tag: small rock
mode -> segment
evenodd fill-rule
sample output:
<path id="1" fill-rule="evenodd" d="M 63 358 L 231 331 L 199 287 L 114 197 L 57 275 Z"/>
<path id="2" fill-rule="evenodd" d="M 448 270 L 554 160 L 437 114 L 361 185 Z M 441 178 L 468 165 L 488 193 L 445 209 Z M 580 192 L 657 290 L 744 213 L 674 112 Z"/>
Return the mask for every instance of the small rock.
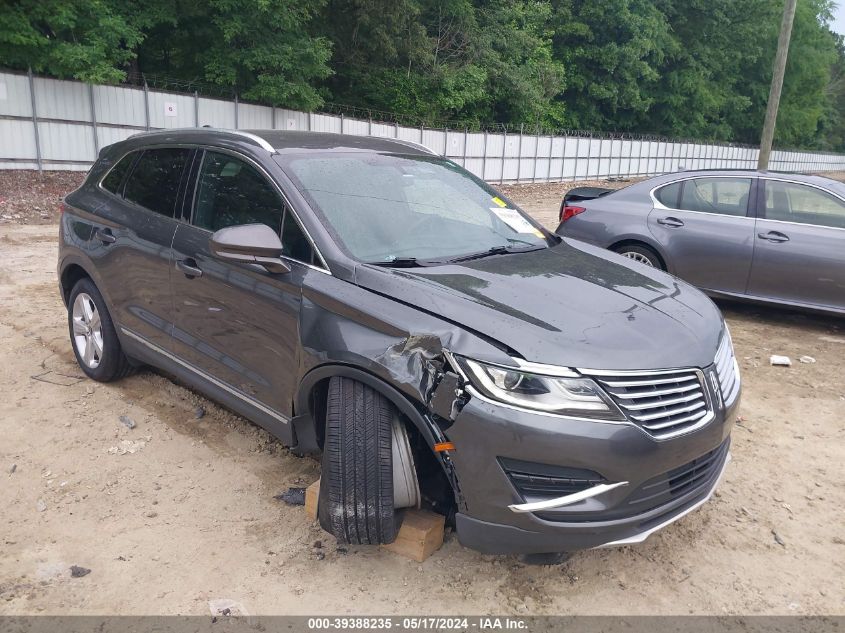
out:
<path id="1" fill-rule="evenodd" d="M 12 464 L 10 468 L 9 469 L 9 474 L 12 474 L 16 472 L 17 466 L 16 464 Z"/>
<path id="2" fill-rule="evenodd" d="M 319 549 L 322 548 L 322 541 L 320 540 L 318 540 L 314 542 L 313 546 L 315 549 Z"/>
<path id="3" fill-rule="evenodd" d="M 154 518 L 158 516 L 157 512 L 153 511 L 149 511 L 145 513 L 145 516 L 148 518 Z"/>
<path id="4" fill-rule="evenodd" d="M 91 571 L 90 569 L 79 566 L 74 565 L 70 567 L 71 577 L 75 578 L 79 578 L 88 575 Z"/>
<path id="5" fill-rule="evenodd" d="M 120 422 L 130 430 L 136 428 L 136 423 L 132 419 L 125 415 L 121 415 L 119 418 Z"/>
<path id="6" fill-rule="evenodd" d="M 197 406 L 194 411 L 194 415 L 195 419 L 200 419 L 204 417 L 205 413 L 206 413 L 204 408 L 200 406 Z"/>
<path id="7" fill-rule="evenodd" d="M 325 553 L 321 551 L 318 551 L 315 556 L 317 560 L 324 560 L 325 558 Z"/>
<path id="8" fill-rule="evenodd" d="M 39 499 L 36 505 L 36 508 L 38 512 L 43 512 L 47 510 L 47 506 L 45 502 L 41 499 Z"/>
<path id="9" fill-rule="evenodd" d="M 305 488 L 290 487 L 287 491 L 274 496 L 274 499 L 282 501 L 289 505 L 301 506 L 305 505 Z"/>
<path id="10" fill-rule="evenodd" d="M 779 535 L 773 528 L 771 531 L 775 541 L 779 546 L 785 547 L 785 543 Z"/>
<path id="11" fill-rule="evenodd" d="M 784 366 L 788 367 L 792 365 L 791 359 L 789 357 L 780 355 L 770 355 L 770 364 L 773 366 Z"/>
<path id="12" fill-rule="evenodd" d="M 208 601 L 209 608 L 213 616 L 248 616 L 249 614 L 241 603 L 230 599 L 216 599 Z"/>
<path id="13" fill-rule="evenodd" d="M 816 362 L 816 360 L 813 356 L 804 355 L 799 358 L 799 362 L 806 364 L 812 364 Z"/>

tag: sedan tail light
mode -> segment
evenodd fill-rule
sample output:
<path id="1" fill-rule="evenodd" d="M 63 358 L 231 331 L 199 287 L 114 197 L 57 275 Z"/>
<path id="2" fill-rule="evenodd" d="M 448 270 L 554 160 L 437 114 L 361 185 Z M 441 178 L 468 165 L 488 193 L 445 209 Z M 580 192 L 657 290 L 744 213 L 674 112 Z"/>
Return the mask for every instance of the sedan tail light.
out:
<path id="1" fill-rule="evenodd" d="M 577 215 L 582 213 L 588 210 L 584 207 L 562 204 L 561 207 L 559 217 L 560 222 L 564 222 Z"/>

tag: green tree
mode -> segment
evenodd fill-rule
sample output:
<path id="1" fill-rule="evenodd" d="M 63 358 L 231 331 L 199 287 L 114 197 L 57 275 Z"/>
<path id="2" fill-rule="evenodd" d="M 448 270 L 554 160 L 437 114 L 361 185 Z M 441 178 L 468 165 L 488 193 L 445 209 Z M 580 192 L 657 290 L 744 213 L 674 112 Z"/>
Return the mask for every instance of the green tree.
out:
<path id="1" fill-rule="evenodd" d="M 331 48 L 325 38 L 312 36 L 310 30 L 311 22 L 320 5 L 317 0 L 209 0 L 204 3 L 177 3 L 172 14 L 159 20 L 139 49 L 139 67 L 142 72 L 163 74 L 186 80 L 200 80 L 238 93 L 244 98 L 292 108 L 313 109 L 323 104 L 323 98 L 316 86 L 317 82 L 332 73 L 327 64 Z"/>
<path id="2" fill-rule="evenodd" d="M 563 105 L 562 123 L 573 128 L 609 130 L 634 130 L 642 127 L 655 100 L 656 89 L 660 78 L 659 69 L 672 43 L 665 17 L 650 0 L 609 0 L 601 2 L 586 0 L 556 0 L 553 4 L 554 55 L 565 67 L 566 90 L 559 99 Z"/>
<path id="3" fill-rule="evenodd" d="M 0 59 L 4 65 L 20 69 L 31 67 L 33 71 L 63 78 L 72 78 L 95 83 L 110 83 L 122 80 L 125 76 L 124 68 L 134 56 L 136 48 L 143 38 L 144 17 L 134 13 L 126 3 L 107 0 L 11 0 L 0 5 Z"/>

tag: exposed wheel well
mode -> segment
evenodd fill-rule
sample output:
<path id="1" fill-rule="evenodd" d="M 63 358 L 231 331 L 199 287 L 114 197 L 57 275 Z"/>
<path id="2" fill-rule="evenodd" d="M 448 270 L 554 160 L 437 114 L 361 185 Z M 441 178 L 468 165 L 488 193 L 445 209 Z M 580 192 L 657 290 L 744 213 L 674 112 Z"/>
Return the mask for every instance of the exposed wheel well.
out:
<path id="1" fill-rule="evenodd" d="M 608 249 L 617 252 L 624 246 L 638 246 L 646 249 L 653 253 L 659 261 L 663 270 L 667 270 L 666 262 L 662 256 L 654 247 L 647 243 L 640 240 L 632 239 L 627 239 L 614 243 Z"/>
<path id="2" fill-rule="evenodd" d="M 434 510 L 446 516 L 448 521 L 453 521 L 454 513 L 457 508 L 452 487 L 437 457 L 416 425 L 400 409 L 399 414 L 407 433 L 412 452 L 421 495 L 424 502 Z M 325 438 L 328 389 L 331 376 L 319 380 L 313 385 L 308 396 L 308 402 L 313 421 L 318 445 L 322 448 Z M 377 385 L 370 383 L 371 387 L 393 402 L 388 389 L 380 390 Z"/>
<path id="3" fill-rule="evenodd" d="M 85 277 L 90 278 L 90 276 L 82 267 L 77 264 L 71 264 L 62 271 L 60 283 L 62 295 L 66 305 L 68 301 L 71 291 L 77 282 Z"/>

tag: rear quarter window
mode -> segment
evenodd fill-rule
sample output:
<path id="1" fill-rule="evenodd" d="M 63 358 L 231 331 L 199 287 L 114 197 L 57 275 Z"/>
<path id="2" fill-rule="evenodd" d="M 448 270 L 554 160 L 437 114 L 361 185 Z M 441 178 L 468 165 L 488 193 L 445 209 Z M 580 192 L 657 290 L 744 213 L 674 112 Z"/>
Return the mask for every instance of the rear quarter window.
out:
<path id="1" fill-rule="evenodd" d="M 133 152 L 126 155 L 117 162 L 111 169 L 101 183 L 101 187 L 107 191 L 116 195 L 122 196 L 122 186 L 124 179 L 131 167 L 134 161 L 137 156 L 137 152 Z"/>
<path id="2" fill-rule="evenodd" d="M 660 203 L 669 208 L 674 209 L 679 208 L 679 199 L 682 182 L 676 182 L 663 186 L 655 191 L 655 196 Z"/>

